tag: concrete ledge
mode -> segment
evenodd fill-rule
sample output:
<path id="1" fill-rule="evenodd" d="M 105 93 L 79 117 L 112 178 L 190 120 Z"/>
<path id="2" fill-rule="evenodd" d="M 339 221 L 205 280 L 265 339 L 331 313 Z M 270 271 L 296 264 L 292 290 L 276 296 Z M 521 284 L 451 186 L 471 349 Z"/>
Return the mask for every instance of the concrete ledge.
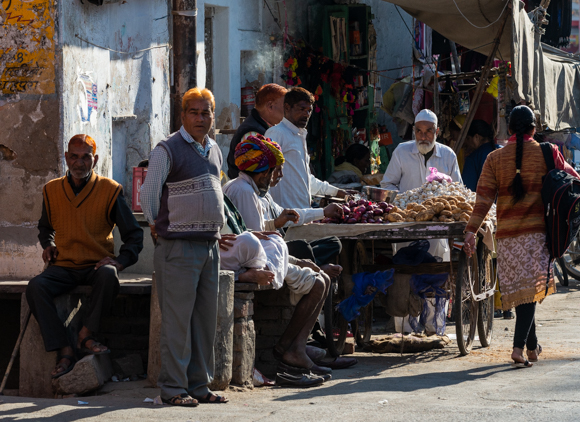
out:
<path id="1" fill-rule="evenodd" d="M 124 273 L 120 273 L 119 277 L 120 279 L 120 295 L 151 295 L 151 277 L 145 276 L 141 274 Z M 20 294 L 24 293 L 28 284 L 29 280 L 21 280 L 19 281 L 0 281 L 0 294 Z M 91 286 L 79 286 L 67 294 L 90 294 L 91 290 Z"/>

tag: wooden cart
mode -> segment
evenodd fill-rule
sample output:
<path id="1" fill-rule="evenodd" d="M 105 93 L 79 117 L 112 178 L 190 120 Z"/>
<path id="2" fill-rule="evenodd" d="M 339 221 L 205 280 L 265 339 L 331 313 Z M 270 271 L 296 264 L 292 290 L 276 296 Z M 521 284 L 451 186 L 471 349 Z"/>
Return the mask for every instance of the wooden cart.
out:
<path id="1" fill-rule="evenodd" d="M 490 345 L 493 325 L 495 280 L 491 252 L 479 234 L 477 241 L 477 252 L 469 259 L 463 251 L 458 251 L 451 247 L 451 262 L 423 264 L 417 266 L 399 265 L 376 265 L 374 259 L 380 250 L 391 248 L 391 243 L 406 242 L 421 239 L 448 239 L 452 247 L 454 240 L 463 241 L 466 223 L 429 223 L 394 223 L 381 225 L 367 224 L 340 225 L 332 224 L 310 224 L 288 229 L 286 240 L 300 239 L 313 240 L 332 235 L 341 239 L 343 248 L 338 261 L 344 270 L 339 280 L 333 284 L 325 305 L 325 326 L 330 352 L 336 356 L 342 354 L 348 330 L 348 323 L 336 309 L 336 305 L 352 294 L 352 275 L 364 271 L 376 271 L 394 268 L 397 274 L 425 274 L 450 273 L 445 288 L 452 300 L 456 325 L 457 341 L 461 355 L 467 355 L 471 350 L 477 332 L 482 346 L 486 347 Z M 359 346 L 370 340 L 372 327 L 373 301 L 368 306 L 360 310 L 360 315 L 356 320 L 351 322 L 351 328 Z"/>

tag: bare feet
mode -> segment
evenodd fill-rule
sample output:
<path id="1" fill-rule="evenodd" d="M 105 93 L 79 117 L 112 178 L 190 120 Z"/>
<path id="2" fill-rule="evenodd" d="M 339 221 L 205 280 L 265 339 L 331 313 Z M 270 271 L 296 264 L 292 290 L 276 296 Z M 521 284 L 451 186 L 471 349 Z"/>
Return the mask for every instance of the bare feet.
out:
<path id="1" fill-rule="evenodd" d="M 239 282 L 250 283 L 255 283 L 259 285 L 269 285 L 274 281 L 275 275 L 272 271 L 262 269 L 252 268 L 239 275 L 238 280 Z"/>
<path id="2" fill-rule="evenodd" d="M 282 357 L 282 361 L 288 365 L 297 367 L 302 368 L 307 368 L 307 369 L 311 368 L 314 364 L 305 351 L 287 350 Z"/>
<path id="3" fill-rule="evenodd" d="M 536 349 L 532 350 L 527 349 L 527 356 L 529 361 L 532 362 L 536 362 L 539 360 L 539 356 L 542 352 L 542 347 L 538 344 Z"/>
<path id="4" fill-rule="evenodd" d="M 338 277 L 341 273 L 343 269 L 340 265 L 330 264 L 326 264 L 319 267 L 332 279 Z"/>
<path id="5" fill-rule="evenodd" d="M 525 365 L 527 367 L 532 366 L 524 356 L 522 348 L 518 348 L 514 347 L 512 353 L 511 358 L 515 363 L 516 364 L 525 364 L 527 361 L 528 363 L 529 364 Z"/>

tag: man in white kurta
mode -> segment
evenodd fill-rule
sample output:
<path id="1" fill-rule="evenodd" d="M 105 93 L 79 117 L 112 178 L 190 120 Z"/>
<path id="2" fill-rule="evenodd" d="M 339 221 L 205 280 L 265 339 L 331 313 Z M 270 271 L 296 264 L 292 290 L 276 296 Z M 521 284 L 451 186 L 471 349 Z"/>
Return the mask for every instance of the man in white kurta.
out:
<path id="1" fill-rule="evenodd" d="M 403 192 L 420 187 L 426 182 L 426 178 L 430 173 L 429 167 L 435 167 L 438 171 L 451 177 L 454 182 L 462 181 L 456 155 L 452 149 L 435 141 L 439 132 L 437 117 L 432 111 L 425 109 L 417 114 L 414 128 L 415 140 L 399 144 L 395 150 L 381 182 L 381 188 L 396 190 Z M 431 247 L 428 252 L 435 256 L 439 256 L 445 261 L 450 261 L 450 252 L 448 240 L 430 240 Z M 393 255 L 399 249 L 408 245 L 409 243 L 393 244 Z M 431 326 L 427 326 L 426 331 L 434 331 Z"/>
<path id="2" fill-rule="evenodd" d="M 342 197 L 346 197 L 346 192 L 318 179 L 310 173 L 310 159 L 307 148 L 306 138 L 308 133 L 306 129 L 313 108 L 314 98 L 306 89 L 294 87 L 286 93 L 284 101 L 284 118 L 282 122 L 266 131 L 265 136 L 271 139 L 279 144 L 285 157 L 284 178 L 277 186 L 271 189 L 271 194 L 277 204 L 284 208 L 297 209 L 311 208 L 311 195 L 326 195 Z"/>

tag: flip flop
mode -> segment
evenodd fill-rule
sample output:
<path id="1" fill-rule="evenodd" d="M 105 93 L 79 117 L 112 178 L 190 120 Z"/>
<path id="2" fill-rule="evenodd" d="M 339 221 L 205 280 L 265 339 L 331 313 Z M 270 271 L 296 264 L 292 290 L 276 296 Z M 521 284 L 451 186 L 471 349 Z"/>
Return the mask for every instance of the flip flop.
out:
<path id="1" fill-rule="evenodd" d="M 90 354 L 95 355 L 99 355 L 106 354 L 110 353 L 110 349 L 104 350 L 105 351 L 96 352 L 91 349 L 95 348 L 93 347 L 104 346 L 103 344 L 97 341 L 95 337 L 91 336 L 86 336 L 82 341 L 80 345 L 80 352 L 88 355 Z M 90 340 L 94 342 L 90 348 L 86 347 L 86 343 Z"/>
<path id="2" fill-rule="evenodd" d="M 199 403 L 210 404 L 224 404 L 229 402 L 230 401 L 226 398 L 219 395 L 217 395 L 213 393 L 208 393 L 205 397 L 201 398 L 197 398 L 197 399 Z M 215 400 L 210 400 L 211 396 L 215 397 Z M 221 400 L 224 399 L 223 401 Z"/>
<path id="3" fill-rule="evenodd" d="M 511 365 L 512 368 L 529 368 L 533 366 L 532 362 L 531 364 L 527 359 L 523 362 L 518 362 L 514 361 Z"/>
<path id="4" fill-rule="evenodd" d="M 313 361 L 316 365 L 326 367 L 332 369 L 345 369 L 353 366 L 358 363 L 358 360 L 354 358 L 337 357 L 330 361 L 321 360 L 317 361 Z"/>
<path id="5" fill-rule="evenodd" d="M 163 399 L 162 397 L 162 402 L 169 405 L 180 407 L 198 407 L 198 401 L 186 393 L 183 393 L 178 395 L 174 396 L 169 399 Z"/>
<path id="6" fill-rule="evenodd" d="M 538 362 L 538 359 L 539 357 L 542 352 L 542 346 L 539 344 L 538 344 L 536 349 L 534 350 L 532 350 L 536 352 L 536 359 L 528 359 L 530 363 L 531 362 Z"/>
<path id="7" fill-rule="evenodd" d="M 64 370 L 54 375 L 52 375 L 52 379 L 55 379 L 60 377 L 70 372 L 74 367 L 76 363 L 76 360 L 74 356 L 68 355 L 59 355 L 57 358 L 57 363 L 56 368 L 60 368 L 58 367 L 64 368 Z M 68 366 L 64 366 L 66 365 L 59 362 L 63 359 L 68 359 L 70 363 L 69 364 Z"/>

